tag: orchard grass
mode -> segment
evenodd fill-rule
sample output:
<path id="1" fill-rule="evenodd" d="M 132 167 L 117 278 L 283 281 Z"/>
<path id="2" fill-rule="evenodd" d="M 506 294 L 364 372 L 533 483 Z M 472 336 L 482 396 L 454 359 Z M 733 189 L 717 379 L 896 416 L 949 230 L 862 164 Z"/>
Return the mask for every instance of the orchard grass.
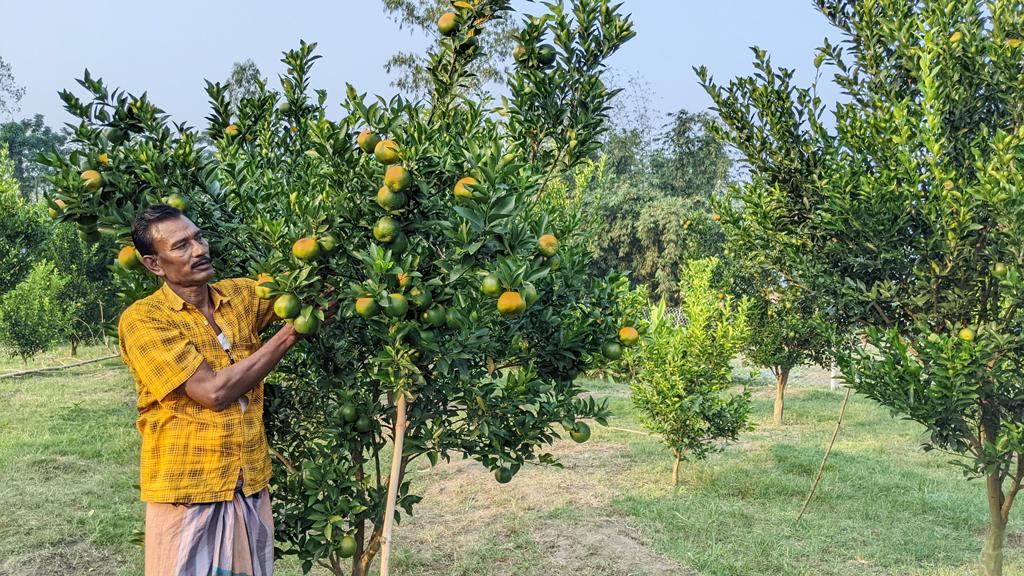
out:
<path id="1" fill-rule="evenodd" d="M 754 389 L 755 428 L 736 445 L 702 463 L 684 463 L 678 491 L 671 488 L 669 449 L 648 435 L 592 426 L 593 438 L 581 446 L 567 439 L 553 447 L 566 468 L 525 467 L 509 485 L 499 485 L 478 464 L 456 461 L 430 470 L 417 460 L 415 480 L 429 497 L 396 529 L 395 574 L 444 575 L 596 574 L 819 575 L 901 574 L 947 576 L 973 573 L 986 521 L 983 483 L 963 481 L 947 455 L 921 452 L 922 427 L 896 419 L 864 397 L 852 396 L 843 428 L 815 500 L 799 526 L 793 523 L 834 425 L 842 393 L 830 391 L 821 370 L 794 370 L 784 427 L 771 427 L 773 390 L 767 377 Z M 47 374 L 0 381 L 0 574 L 142 574 L 141 549 L 130 541 L 142 527 L 143 505 L 137 500 L 137 438 L 131 377 L 118 359 Z M 641 431 L 624 384 L 588 381 L 592 395 L 609 398 L 617 428 Z M 1014 513 L 1007 541 L 1007 574 L 1024 574 L 1024 529 Z M 69 363 L 66 347 L 32 361 L 28 367 Z M 278 561 L 276 575 L 300 575 L 296 562 Z M 108 354 L 103 346 L 80 347 L 79 360 Z M 0 356 L 0 373 L 24 368 L 20 360 Z"/>

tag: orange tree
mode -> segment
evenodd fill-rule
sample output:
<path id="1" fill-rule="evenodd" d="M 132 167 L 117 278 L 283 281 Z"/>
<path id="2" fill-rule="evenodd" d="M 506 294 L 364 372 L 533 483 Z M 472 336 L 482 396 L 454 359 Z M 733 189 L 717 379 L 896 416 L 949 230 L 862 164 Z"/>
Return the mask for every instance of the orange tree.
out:
<path id="1" fill-rule="evenodd" d="M 212 106 L 206 133 L 215 146 L 201 148 L 197 131 L 173 122 L 147 98 L 112 89 L 87 73 L 80 83 L 90 94 L 88 101 L 62 92 L 67 110 L 79 119 L 73 153 L 44 158 L 56 170 L 51 206 L 62 220 L 75 222 L 85 238 L 106 233 L 126 243 L 135 213 L 158 200 L 185 206 L 185 213 L 209 234 L 212 253 L 222 276 L 259 276 L 258 295 L 275 299 L 275 310 L 309 334 L 320 332 L 287 358 L 267 389 L 267 427 L 275 463 L 273 490 L 279 553 L 298 555 L 307 571 L 317 563 L 336 573 L 365 574 L 389 537 L 390 501 L 409 514 L 420 497 L 411 492 L 406 467 L 423 456 L 432 463 L 456 456 L 477 459 L 501 482 L 508 482 L 524 464 L 554 462 L 543 449 L 565 430 L 584 440 L 582 418 L 606 419 L 606 406 L 581 397 L 574 376 L 601 359 L 602 345 L 617 338 L 624 278 L 588 276 L 585 240 L 577 236 L 582 204 L 547 188 L 597 148 L 612 92 L 600 80 L 604 60 L 633 35 L 631 22 L 606 2 L 594 0 L 549 5 L 550 13 L 525 20 L 506 99 L 478 101 L 465 96 L 480 51 L 478 40 L 492 21 L 510 13 L 507 0 L 454 1 L 455 28 L 429 54 L 432 85 L 427 101 L 367 99 L 349 85 L 340 119 L 328 118 L 326 92 L 309 90 L 309 74 L 317 57 L 313 43 L 285 53 L 280 92 L 261 87 L 231 110 L 223 85 L 207 84 Z M 153 279 L 134 271 L 131 247 L 125 247 L 118 282 L 127 301 L 153 290 Z M 320 330 L 327 297 L 342 300 L 342 319 Z M 398 446 L 390 473 L 380 464 L 390 441 Z"/>
<path id="2" fill-rule="evenodd" d="M 1024 336 L 1024 283 L 1021 278 L 1024 240 L 1021 160 L 1024 155 L 1024 109 L 1020 105 L 1024 43 L 1024 10 L 1019 2 L 997 0 L 985 3 L 929 0 L 923 2 L 818 0 L 819 9 L 847 39 L 842 45 L 824 44 L 815 65 L 830 64 L 848 97 L 834 107 L 834 128 L 823 121 L 825 107 L 812 90 L 792 86 L 792 71 L 773 67 L 765 51 L 755 49 L 757 74 L 718 86 L 703 69 L 699 73 L 726 126 L 726 134 L 751 166 L 750 181 L 736 189 L 723 214 L 734 241 L 781 272 L 791 284 L 835 303 L 835 321 L 865 328 L 870 348 L 840 359 L 855 389 L 925 427 L 930 437 L 925 448 L 954 452 L 967 475 L 985 479 L 990 526 L 981 556 L 982 574 L 1001 575 L 1006 524 L 1024 477 Z"/>

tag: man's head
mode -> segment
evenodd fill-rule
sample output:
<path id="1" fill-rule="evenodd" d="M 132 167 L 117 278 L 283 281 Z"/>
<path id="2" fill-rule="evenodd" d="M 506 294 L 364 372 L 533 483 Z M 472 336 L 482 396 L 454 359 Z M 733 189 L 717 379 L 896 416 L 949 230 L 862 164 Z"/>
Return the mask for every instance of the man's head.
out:
<path id="1" fill-rule="evenodd" d="M 158 204 L 149 207 L 138 216 L 133 226 L 132 236 L 135 247 L 143 257 L 143 263 L 148 270 L 173 285 L 190 286 L 206 284 L 214 276 L 214 271 L 209 253 L 209 246 L 198 227 L 177 209 L 163 204 Z"/>

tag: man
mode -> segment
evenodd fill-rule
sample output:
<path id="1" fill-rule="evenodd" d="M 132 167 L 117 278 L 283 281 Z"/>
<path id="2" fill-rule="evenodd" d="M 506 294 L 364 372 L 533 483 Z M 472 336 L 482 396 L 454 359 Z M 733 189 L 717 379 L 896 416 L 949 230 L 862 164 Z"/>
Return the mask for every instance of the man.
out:
<path id="1" fill-rule="evenodd" d="M 272 472 L 263 422 L 263 380 L 301 336 L 287 323 L 261 346 L 259 332 L 274 319 L 271 301 L 257 299 L 251 279 L 228 279 L 209 285 L 214 273 L 208 244 L 195 224 L 172 206 L 154 205 L 139 215 L 132 230 L 133 240 L 147 270 L 165 281 L 161 289 L 127 307 L 118 323 L 122 359 L 131 368 L 138 394 L 138 429 L 142 439 L 140 480 L 141 499 L 147 503 L 145 534 L 145 576 L 272 575 L 273 558 L 273 523 L 267 486 Z"/>

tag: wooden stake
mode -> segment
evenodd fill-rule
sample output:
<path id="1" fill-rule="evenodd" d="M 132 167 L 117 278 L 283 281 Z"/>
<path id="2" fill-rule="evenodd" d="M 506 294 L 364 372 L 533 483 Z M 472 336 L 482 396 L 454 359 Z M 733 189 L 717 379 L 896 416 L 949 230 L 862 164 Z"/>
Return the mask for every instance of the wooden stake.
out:
<path id="1" fill-rule="evenodd" d="M 816 490 L 837 437 L 844 415 L 845 411 L 852 389 L 847 388 L 840 410 L 835 429 L 811 488 L 796 519 L 796 523 L 799 523 L 811 500 Z"/>
<path id="2" fill-rule="evenodd" d="M 401 474 L 404 437 L 407 425 L 406 418 L 406 401 L 405 394 L 400 391 L 398 393 L 396 417 L 394 427 L 394 433 L 392 462 L 389 480 L 385 515 L 383 522 L 383 532 L 381 550 L 381 565 L 380 576 L 389 576 L 390 564 L 391 539 L 396 506 L 397 494 L 401 479 Z"/>

